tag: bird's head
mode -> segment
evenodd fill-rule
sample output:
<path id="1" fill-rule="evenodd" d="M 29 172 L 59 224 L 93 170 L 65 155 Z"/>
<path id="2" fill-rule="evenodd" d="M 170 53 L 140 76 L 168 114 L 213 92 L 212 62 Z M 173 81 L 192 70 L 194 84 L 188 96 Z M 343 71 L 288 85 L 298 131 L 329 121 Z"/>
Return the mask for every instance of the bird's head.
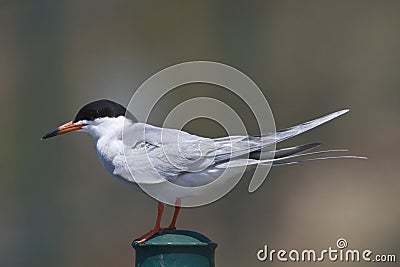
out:
<path id="1" fill-rule="evenodd" d="M 109 133 L 113 130 L 122 130 L 124 119 L 128 118 L 132 121 L 135 121 L 133 115 L 127 111 L 125 107 L 115 102 L 108 100 L 98 100 L 87 104 L 81 108 L 73 120 L 66 123 L 51 131 L 42 137 L 42 139 L 47 139 L 59 135 L 74 131 L 83 131 L 88 133 L 94 137 L 97 138 L 103 135 L 107 132 Z"/>

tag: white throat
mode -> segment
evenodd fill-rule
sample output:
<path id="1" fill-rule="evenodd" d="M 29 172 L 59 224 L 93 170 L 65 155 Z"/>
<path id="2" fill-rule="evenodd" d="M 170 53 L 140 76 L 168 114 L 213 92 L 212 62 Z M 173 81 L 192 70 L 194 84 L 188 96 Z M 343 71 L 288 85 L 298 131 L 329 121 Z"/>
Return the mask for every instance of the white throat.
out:
<path id="1" fill-rule="evenodd" d="M 91 135 L 96 143 L 96 151 L 101 162 L 107 171 L 113 174 L 115 167 L 114 161 L 115 157 L 120 156 L 124 150 L 124 146 L 122 138 L 124 126 L 124 122 L 126 127 L 133 123 L 123 116 L 115 118 L 99 118 L 93 121 L 89 121 L 83 122 L 89 124 L 81 129 L 83 131 Z"/>
<path id="2" fill-rule="evenodd" d="M 122 134 L 124 126 L 124 123 L 132 123 L 123 116 L 120 116 L 116 118 L 99 118 L 92 121 L 83 121 L 83 123 L 88 124 L 82 128 L 82 132 L 83 131 L 91 135 L 96 142 L 103 138 L 115 140 L 122 140 Z"/>

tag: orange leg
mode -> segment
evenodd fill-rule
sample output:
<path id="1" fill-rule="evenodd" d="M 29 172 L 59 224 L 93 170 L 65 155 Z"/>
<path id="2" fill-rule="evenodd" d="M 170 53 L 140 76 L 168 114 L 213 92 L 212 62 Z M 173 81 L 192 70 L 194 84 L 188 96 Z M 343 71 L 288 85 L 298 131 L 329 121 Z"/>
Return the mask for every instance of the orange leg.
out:
<path id="1" fill-rule="evenodd" d="M 176 223 L 179 212 L 181 207 L 179 206 L 175 206 L 174 214 L 172 220 L 170 224 L 167 228 L 163 228 L 163 230 L 175 230 L 176 228 Z"/>
<path id="2" fill-rule="evenodd" d="M 167 228 L 164 228 L 164 230 L 175 230 L 176 228 L 176 224 L 177 218 L 179 214 L 179 212 L 181 208 L 181 203 L 180 199 L 177 199 L 176 204 L 175 202 L 175 207 L 174 214 L 172 220 L 170 224 Z"/>
<path id="3" fill-rule="evenodd" d="M 161 230 L 162 230 L 160 226 L 161 221 L 163 212 L 164 210 L 164 204 L 160 202 L 158 202 L 158 212 L 156 222 L 153 230 L 136 239 L 136 242 L 139 243 L 143 243 Z"/>

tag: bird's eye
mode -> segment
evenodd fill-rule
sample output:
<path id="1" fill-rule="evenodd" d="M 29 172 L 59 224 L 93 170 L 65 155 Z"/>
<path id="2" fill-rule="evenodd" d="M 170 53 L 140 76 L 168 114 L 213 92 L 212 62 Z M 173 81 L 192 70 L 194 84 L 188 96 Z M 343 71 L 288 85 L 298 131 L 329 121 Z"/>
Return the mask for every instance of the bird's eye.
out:
<path id="1" fill-rule="evenodd" d="M 92 110 L 91 115 L 90 113 L 90 118 L 91 120 L 95 120 L 95 119 L 100 117 L 100 114 L 98 110 Z"/>

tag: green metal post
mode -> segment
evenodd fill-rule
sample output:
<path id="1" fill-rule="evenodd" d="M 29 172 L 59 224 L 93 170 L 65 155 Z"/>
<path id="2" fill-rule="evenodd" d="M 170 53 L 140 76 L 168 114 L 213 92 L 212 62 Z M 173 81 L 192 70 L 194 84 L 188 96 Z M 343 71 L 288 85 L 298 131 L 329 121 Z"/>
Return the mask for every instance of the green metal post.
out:
<path id="1" fill-rule="evenodd" d="M 167 267 L 177 267 L 181 266 L 200 267 L 215 267 L 215 249 L 218 245 L 201 234 L 196 232 L 184 230 L 166 230 L 160 232 L 145 242 L 139 244 L 134 241 L 132 245 L 136 252 L 136 256 L 135 267 L 156 267 L 160 266 Z"/>

